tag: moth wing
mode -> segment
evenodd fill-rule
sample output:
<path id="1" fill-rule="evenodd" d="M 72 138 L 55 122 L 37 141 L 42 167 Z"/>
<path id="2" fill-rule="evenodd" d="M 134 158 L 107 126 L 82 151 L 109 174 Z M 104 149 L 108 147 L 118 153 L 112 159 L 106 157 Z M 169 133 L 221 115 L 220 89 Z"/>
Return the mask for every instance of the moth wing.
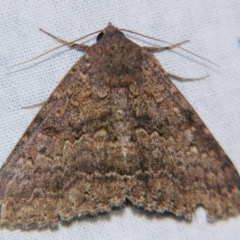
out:
<path id="1" fill-rule="evenodd" d="M 0 225 L 5 225 L 11 228 L 18 226 L 28 229 L 34 227 L 56 226 L 59 220 L 70 220 L 74 217 L 83 215 L 88 213 L 93 214 L 103 211 L 109 211 L 113 205 L 120 205 L 123 201 L 123 188 L 117 190 L 114 184 L 117 180 L 116 176 L 106 176 L 100 173 L 95 175 L 94 171 L 98 167 L 104 171 L 104 166 L 99 167 L 98 160 L 106 157 L 105 145 L 106 132 L 101 130 L 93 132 L 92 128 L 98 128 L 97 123 L 100 118 L 103 124 L 107 124 L 107 119 L 103 119 L 106 111 L 101 111 L 103 105 L 108 105 L 108 99 L 99 102 L 92 88 L 88 70 L 89 66 L 84 55 L 70 70 L 53 92 L 27 129 L 0 170 Z"/>
<path id="2" fill-rule="evenodd" d="M 131 194 L 129 198 L 134 203 L 151 211 L 154 210 L 160 212 L 167 211 L 186 218 L 191 218 L 193 212 L 198 205 L 203 205 L 207 211 L 209 220 L 220 218 L 224 218 L 230 215 L 236 215 L 240 209 L 240 178 L 238 173 L 234 166 L 198 115 L 179 91 L 169 79 L 157 60 L 148 52 L 144 58 L 142 69 L 145 77 L 144 86 L 144 93 L 139 97 L 138 101 L 135 105 L 143 107 L 137 111 L 139 114 L 138 119 L 144 119 L 136 130 L 138 146 L 142 160 L 146 165 L 146 172 L 144 182 L 140 181 L 138 190 Z"/>

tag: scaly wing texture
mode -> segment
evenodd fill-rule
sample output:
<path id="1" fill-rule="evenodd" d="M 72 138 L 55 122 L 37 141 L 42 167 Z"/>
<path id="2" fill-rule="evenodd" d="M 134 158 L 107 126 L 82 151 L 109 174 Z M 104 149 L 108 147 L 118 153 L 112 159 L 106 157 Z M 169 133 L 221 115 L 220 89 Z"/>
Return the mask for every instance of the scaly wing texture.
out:
<path id="1" fill-rule="evenodd" d="M 236 215 L 240 209 L 240 177 L 232 163 L 197 114 L 178 90 L 168 78 L 156 59 L 149 54 L 145 54 L 142 68 L 146 80 L 143 86 L 144 92 L 137 100 L 136 106 L 144 106 L 138 112 L 138 117 L 147 119 L 142 122 L 135 131 L 136 132 L 139 151 L 139 155 L 146 168 L 144 172 L 146 178 L 141 183 L 137 194 L 131 194 L 133 203 L 140 205 L 149 210 L 155 210 L 160 212 L 167 211 L 186 218 L 190 218 L 197 205 L 201 204 L 207 209 L 209 221 L 218 218 L 225 218 L 230 215 Z M 143 198 L 139 201 L 139 196 Z"/>
<path id="2" fill-rule="evenodd" d="M 110 211 L 113 206 L 119 206 L 127 199 L 136 205 L 151 211 L 167 211 L 189 219 L 198 203 L 204 205 L 210 218 L 225 217 L 240 211 L 240 177 L 231 162 L 195 112 L 167 77 L 160 65 L 153 56 L 118 32 L 100 40 L 88 50 L 86 54 L 74 65 L 54 91 L 28 128 L 0 170 L 0 225 L 26 228 L 52 226 L 56 226 L 60 220 L 70 220 L 78 216 L 106 211 Z"/>

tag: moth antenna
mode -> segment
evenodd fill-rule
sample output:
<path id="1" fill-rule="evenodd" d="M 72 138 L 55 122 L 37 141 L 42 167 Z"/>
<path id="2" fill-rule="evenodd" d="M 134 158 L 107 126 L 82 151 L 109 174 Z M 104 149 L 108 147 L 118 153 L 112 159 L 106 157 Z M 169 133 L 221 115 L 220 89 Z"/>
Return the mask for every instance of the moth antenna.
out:
<path id="1" fill-rule="evenodd" d="M 27 60 L 16 64 L 10 66 L 6 68 L 8 70 L 14 67 L 25 64 L 26 63 L 30 62 L 47 54 L 55 50 L 64 46 L 65 45 L 61 45 L 61 46 L 56 47 L 49 50 L 41 54 Z"/>
<path id="2" fill-rule="evenodd" d="M 8 70 L 14 67 L 25 64 L 26 63 L 30 62 L 47 54 L 55 50 L 64 46 L 66 46 L 66 44 L 61 44 L 63 45 L 60 45 L 45 52 L 32 58 L 22 62 L 18 63 L 6 68 Z M 99 30 L 94 32 L 93 32 L 82 37 L 75 40 L 69 42 L 69 43 L 73 43 L 77 41 L 81 40 L 85 38 L 100 32 L 101 31 L 103 30 Z M 40 28 L 39 30 L 50 36 L 55 39 L 55 40 L 60 41 L 60 39 L 56 37 L 51 34 Z"/>
<path id="3" fill-rule="evenodd" d="M 136 34 L 140 36 L 146 37 L 146 38 L 158 41 L 169 44 L 173 44 L 173 43 L 156 38 L 152 37 L 151 37 L 147 35 L 143 34 L 133 31 L 126 29 L 121 28 L 120 30 L 119 28 L 119 30 L 131 33 Z M 208 59 L 201 56 L 185 48 L 179 46 L 178 48 L 179 48 L 193 55 L 210 63 L 220 68 L 220 66 L 209 60 Z"/>

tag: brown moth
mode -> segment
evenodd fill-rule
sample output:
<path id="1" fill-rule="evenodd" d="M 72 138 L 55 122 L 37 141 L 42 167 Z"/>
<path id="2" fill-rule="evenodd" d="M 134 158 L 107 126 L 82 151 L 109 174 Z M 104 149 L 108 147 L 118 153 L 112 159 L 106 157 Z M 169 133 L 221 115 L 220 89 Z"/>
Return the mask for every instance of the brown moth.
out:
<path id="1" fill-rule="evenodd" d="M 56 226 L 62 221 L 68 221 L 83 215 L 109 211 L 115 206 L 121 206 L 127 199 L 134 205 L 149 211 L 169 212 L 189 220 L 198 205 L 203 205 L 208 213 L 208 218 L 212 220 L 238 214 L 240 209 L 240 177 L 232 163 L 197 114 L 183 96 L 169 79 L 167 74 L 151 52 L 161 49 L 141 47 L 124 36 L 120 30 L 110 24 L 97 36 L 97 42 L 91 46 L 79 45 L 73 46 L 86 52 L 68 72 L 42 107 L 5 162 L 0 171 L 0 225 L 12 228 L 19 227 L 26 229 L 36 227 Z"/>

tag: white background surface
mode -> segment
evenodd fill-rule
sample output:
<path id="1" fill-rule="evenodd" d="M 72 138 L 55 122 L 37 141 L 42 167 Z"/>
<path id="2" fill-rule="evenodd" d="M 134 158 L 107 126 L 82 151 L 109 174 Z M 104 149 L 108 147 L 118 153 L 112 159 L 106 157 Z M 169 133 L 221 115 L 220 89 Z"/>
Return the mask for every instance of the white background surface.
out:
<path id="1" fill-rule="evenodd" d="M 77 51 L 64 48 L 25 65 L 6 71 L 6 67 L 28 59 L 58 45 L 55 41 L 37 30 L 40 27 L 66 40 L 71 40 L 96 30 L 104 28 L 110 20 L 116 26 L 133 30 L 175 43 L 187 39 L 192 41 L 184 46 L 194 52 L 217 63 L 222 68 L 217 68 L 180 50 L 156 54 L 166 70 L 177 75 L 189 77 L 199 77 L 208 73 L 212 75 L 206 80 L 182 83 L 173 81 L 198 113 L 240 172 L 240 32 L 240 7 L 239 0 L 205 1 L 196 0 L 174 1 L 139 0 L 117 1 L 13 1 L 1 1 L 0 12 L 0 139 L 0 164 L 1 166 L 37 112 L 38 108 L 24 110 L 20 108 L 46 99 L 69 69 L 82 54 Z M 207 222 L 206 213 L 203 208 L 198 208 L 192 222 L 180 221 L 171 216 L 156 214 L 148 214 L 131 206 L 127 206 L 107 214 L 103 214 L 92 218 L 84 218 L 78 221 L 74 221 L 70 226 L 60 226 L 58 230 L 28 231 L 0 229 L 0 239 L 150 239 L 240 239 L 240 216 L 211 224 Z M 141 45 L 148 45 L 143 38 L 135 37 Z M 84 42 L 90 44 L 93 42 Z"/>

